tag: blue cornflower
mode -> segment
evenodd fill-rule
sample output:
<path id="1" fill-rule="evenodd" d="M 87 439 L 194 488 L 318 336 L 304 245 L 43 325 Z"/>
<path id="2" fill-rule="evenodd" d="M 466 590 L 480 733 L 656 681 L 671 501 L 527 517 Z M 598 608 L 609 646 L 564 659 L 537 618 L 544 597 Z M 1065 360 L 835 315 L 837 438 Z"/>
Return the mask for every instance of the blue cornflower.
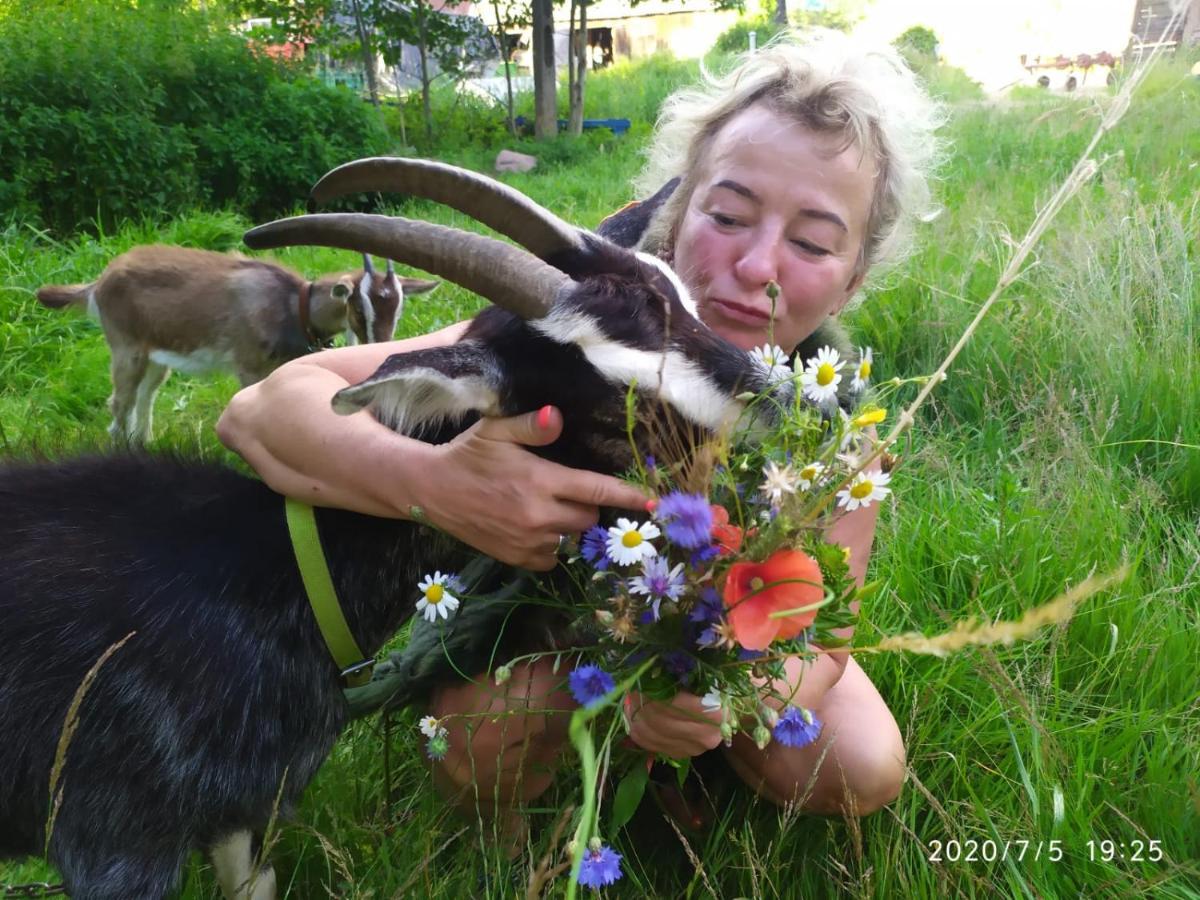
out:
<path id="1" fill-rule="evenodd" d="M 724 611 L 723 601 L 715 588 L 707 587 L 701 591 L 699 599 L 689 614 L 689 618 L 692 622 L 712 624 L 720 620 Z"/>
<path id="2" fill-rule="evenodd" d="M 684 589 L 683 564 L 679 563 L 672 569 L 668 570 L 668 561 L 661 557 L 651 557 L 643 562 L 642 574 L 629 579 L 629 589 L 631 593 L 645 595 L 650 600 L 653 620 L 657 621 L 660 616 L 659 608 L 663 599 L 676 601 Z"/>
<path id="3" fill-rule="evenodd" d="M 629 588 L 631 592 L 662 599 L 676 600 L 684 589 L 683 564 L 679 563 L 672 569 L 668 570 L 668 560 L 657 556 L 642 561 L 642 574 L 629 579 Z"/>
<path id="4" fill-rule="evenodd" d="M 607 694 L 615 689 L 615 683 L 611 675 L 601 669 L 598 665 L 588 664 L 575 668 L 568 677 L 568 684 L 570 691 L 575 699 L 581 706 L 589 707 L 599 702 Z"/>
<path id="5" fill-rule="evenodd" d="M 645 464 L 647 469 L 653 471 L 656 467 L 656 460 L 653 454 L 647 454 L 645 458 Z"/>
<path id="6" fill-rule="evenodd" d="M 750 661 L 758 659 L 766 655 L 766 651 L 752 650 L 744 648 L 740 648 L 738 652 L 738 661 Z"/>
<path id="7" fill-rule="evenodd" d="M 674 490 L 659 501 L 655 514 L 659 521 L 664 523 L 667 538 L 673 543 L 685 549 L 697 549 L 711 542 L 711 534 L 713 522 L 712 511 L 707 498 L 698 494 L 687 494 Z"/>
<path id="8" fill-rule="evenodd" d="M 608 530 L 598 524 L 590 528 L 583 536 L 580 548 L 581 554 L 586 561 L 592 564 L 596 570 L 602 571 L 608 568 L 611 562 L 607 554 L 606 548 L 608 537 Z"/>
<path id="9" fill-rule="evenodd" d="M 717 556 L 719 551 L 717 545 L 710 543 L 699 548 L 693 551 L 689 563 L 693 570 L 700 570 L 709 562 Z"/>
<path id="10" fill-rule="evenodd" d="M 803 747 L 813 743 L 819 736 L 823 725 L 809 710 L 805 709 L 789 706 L 780 717 L 773 731 L 774 738 L 781 744 L 791 747 Z"/>
<path id="11" fill-rule="evenodd" d="M 672 650 L 662 655 L 662 663 L 665 670 L 670 674 L 674 676 L 682 683 L 686 683 L 688 677 L 695 668 L 697 662 L 691 655 L 681 650 Z"/>
<path id="12" fill-rule="evenodd" d="M 588 849 L 584 854 L 580 871 L 578 877 L 578 882 L 585 886 L 596 889 L 612 884 L 622 877 L 620 866 L 621 854 L 602 844 L 597 850 Z"/>

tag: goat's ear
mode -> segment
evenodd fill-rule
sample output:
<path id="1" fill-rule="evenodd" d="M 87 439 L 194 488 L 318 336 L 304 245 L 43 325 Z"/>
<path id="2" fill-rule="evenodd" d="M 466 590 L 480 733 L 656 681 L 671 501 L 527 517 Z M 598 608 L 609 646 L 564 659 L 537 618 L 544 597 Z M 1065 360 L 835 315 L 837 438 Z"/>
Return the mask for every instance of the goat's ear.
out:
<path id="1" fill-rule="evenodd" d="M 491 416 L 502 415 L 500 399 L 503 377 L 501 366 L 491 351 L 471 340 L 456 344 L 392 355 L 368 378 L 335 394 L 332 404 L 335 412 L 346 415 L 367 408 L 385 425 L 403 434 L 416 435 L 449 421 L 457 421 L 472 413 Z"/>
<path id="2" fill-rule="evenodd" d="M 442 282 L 418 279 L 406 277 L 400 277 L 400 282 L 405 296 L 410 296 L 427 292 L 434 290 Z"/>

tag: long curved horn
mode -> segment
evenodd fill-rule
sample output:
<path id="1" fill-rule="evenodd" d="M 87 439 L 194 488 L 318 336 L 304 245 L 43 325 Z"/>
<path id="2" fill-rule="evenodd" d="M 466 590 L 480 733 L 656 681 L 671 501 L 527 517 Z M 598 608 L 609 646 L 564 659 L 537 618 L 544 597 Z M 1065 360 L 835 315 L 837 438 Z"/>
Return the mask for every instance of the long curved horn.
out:
<path id="1" fill-rule="evenodd" d="M 541 259 L 553 263 L 556 257 L 584 251 L 583 232 L 513 188 L 482 174 L 439 162 L 401 157 L 373 157 L 350 162 L 335 168 L 320 179 L 310 193 L 310 210 L 344 195 L 364 192 L 385 191 L 415 195 L 449 206 L 481 222 L 525 247 Z"/>
<path id="2" fill-rule="evenodd" d="M 549 312 L 560 292 L 573 284 L 566 275 L 523 250 L 496 239 L 435 224 L 386 216 L 342 213 L 300 216 L 279 220 L 253 228 L 242 238 L 249 248 L 264 249 L 296 245 L 328 246 L 384 256 L 443 277 L 526 319 L 542 318 Z"/>
<path id="3" fill-rule="evenodd" d="M 373 262 L 369 254 L 363 252 L 363 264 L 364 272 L 369 275 L 374 276 L 375 272 L 373 265 Z"/>

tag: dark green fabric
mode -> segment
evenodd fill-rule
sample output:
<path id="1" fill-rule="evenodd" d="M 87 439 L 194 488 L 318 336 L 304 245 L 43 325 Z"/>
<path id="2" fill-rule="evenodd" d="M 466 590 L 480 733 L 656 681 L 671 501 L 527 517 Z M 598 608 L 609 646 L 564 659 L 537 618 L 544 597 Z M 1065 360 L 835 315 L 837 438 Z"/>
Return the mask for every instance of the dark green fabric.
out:
<path id="1" fill-rule="evenodd" d="M 458 677 L 471 677 L 505 661 L 494 657 L 498 637 L 507 631 L 505 624 L 520 606 L 515 600 L 530 591 L 537 578 L 532 573 L 506 566 L 480 553 L 459 574 L 467 597 L 451 620 L 432 623 L 420 618 L 414 620 L 407 645 L 376 666 L 372 679 L 367 685 L 344 691 L 351 713 L 356 718 L 383 710 L 400 708 L 427 697 L 436 686 Z"/>

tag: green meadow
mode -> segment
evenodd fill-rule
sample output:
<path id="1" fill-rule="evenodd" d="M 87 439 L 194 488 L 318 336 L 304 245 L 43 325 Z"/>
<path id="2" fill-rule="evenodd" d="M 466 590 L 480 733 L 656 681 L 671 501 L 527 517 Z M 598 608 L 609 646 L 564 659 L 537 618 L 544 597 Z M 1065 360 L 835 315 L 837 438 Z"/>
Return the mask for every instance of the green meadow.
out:
<path id="1" fill-rule="evenodd" d="M 1099 172 L 1063 211 L 903 438 L 871 565 L 883 588 L 862 612 L 858 643 L 901 632 L 940 633 L 961 619 L 1011 620 L 1087 578 L 1128 566 L 1126 579 L 1082 603 L 1071 619 L 1023 641 L 949 656 L 879 655 L 860 659 L 896 714 L 908 746 L 909 780 L 892 807 L 860 821 L 808 817 L 770 807 L 720 770 L 705 778 L 720 815 L 704 833 L 674 833 L 649 797 L 623 831 L 605 836 L 624 857 L 625 877 L 607 893 L 615 897 L 1200 897 L 1200 83 L 1180 60 L 1152 72 L 1121 124 L 1098 147 Z M 1013 247 L 1086 146 L 1110 97 L 1027 94 L 1005 101 L 949 96 L 951 153 L 937 188 L 943 211 L 920 229 L 912 258 L 878 278 L 846 317 L 859 343 L 873 347 L 878 378 L 933 373 L 991 291 Z M 354 723 L 323 767 L 294 819 L 279 824 L 272 856 L 286 897 L 525 897 L 561 809 L 577 800 L 578 775 L 569 750 L 557 785 L 531 810 L 531 842 L 522 858 L 506 862 L 473 823 L 459 819 L 432 789 L 413 710 Z M 197 212 L 55 235 L 15 218 L 0 226 L 0 446 L 6 456 L 65 455 L 106 445 L 109 352 L 95 322 L 39 307 L 33 293 L 41 284 L 90 281 L 116 253 L 149 241 L 234 251 L 251 220 L 228 210 Z M 570 220 L 589 227 L 626 202 L 663 86 L 695 70 L 661 60 L 591 77 L 589 115 L 630 114 L 636 125 L 625 138 L 592 133 L 545 148 L 520 144 L 543 158 L 535 172 L 504 179 Z M 154 451 L 176 450 L 239 464 L 215 439 L 212 425 L 237 385 L 231 377 L 200 379 L 175 374 L 158 395 Z M 473 314 L 483 302 L 450 284 L 409 301 L 397 335 L 419 334 Z M 278 252 L 274 257 L 309 276 L 357 265 L 349 252 L 306 248 Z M 450 140 L 421 152 L 488 171 L 497 147 Z M 185 898 L 218 897 L 210 868 L 197 854 L 185 873 Z M 57 878 L 40 860 L 0 864 L 0 884 Z M 461 227 L 464 217 L 412 200 L 398 211 Z M 565 875 L 550 884 L 545 896 L 563 895 Z"/>

